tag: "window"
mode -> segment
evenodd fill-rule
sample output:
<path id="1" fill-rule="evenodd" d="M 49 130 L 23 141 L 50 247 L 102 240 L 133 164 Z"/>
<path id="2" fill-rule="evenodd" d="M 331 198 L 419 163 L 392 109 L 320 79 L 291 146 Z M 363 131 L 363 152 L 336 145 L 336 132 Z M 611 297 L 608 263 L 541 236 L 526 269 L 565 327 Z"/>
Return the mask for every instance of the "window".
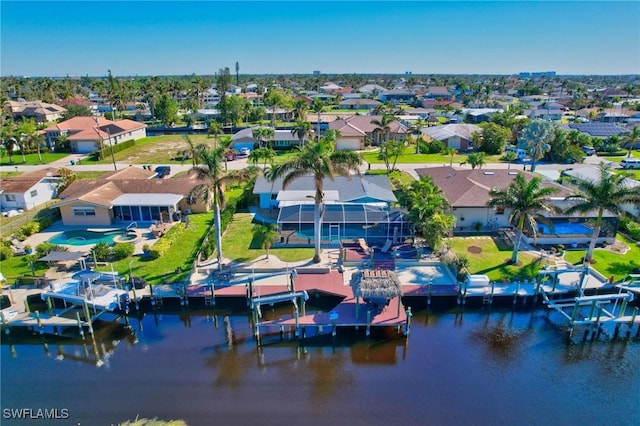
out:
<path id="1" fill-rule="evenodd" d="M 81 206 L 83 207 L 73 207 L 72 209 L 74 217 L 75 216 L 94 216 L 96 215 L 95 208 L 93 207 L 87 207 Z"/>
<path id="2" fill-rule="evenodd" d="M 270 197 L 272 199 L 270 200 L 275 200 L 277 199 L 277 195 L 279 194 L 276 193 L 272 193 Z"/>
<path id="3" fill-rule="evenodd" d="M 38 191 L 37 190 L 33 190 L 30 192 L 30 196 L 32 197 L 36 197 L 38 195 Z"/>
<path id="4" fill-rule="evenodd" d="M 15 194 L 5 194 L 5 200 L 9 202 L 14 202 L 16 201 L 16 197 Z"/>
<path id="5" fill-rule="evenodd" d="M 505 211 L 505 210 L 504 206 L 496 206 L 495 209 L 495 214 L 498 215 L 503 215 Z"/>

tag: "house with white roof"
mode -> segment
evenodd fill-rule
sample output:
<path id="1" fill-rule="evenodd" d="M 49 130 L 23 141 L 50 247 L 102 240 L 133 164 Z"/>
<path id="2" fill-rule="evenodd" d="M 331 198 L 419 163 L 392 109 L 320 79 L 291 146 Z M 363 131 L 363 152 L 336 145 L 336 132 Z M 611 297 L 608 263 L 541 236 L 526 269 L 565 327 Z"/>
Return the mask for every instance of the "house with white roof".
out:
<path id="1" fill-rule="evenodd" d="M 296 134 L 292 133 L 291 129 L 274 129 L 274 137 L 269 142 L 272 147 L 276 149 L 285 149 L 300 145 L 300 139 Z M 253 150 L 255 145 L 260 142 L 254 135 L 253 132 L 257 127 L 253 127 L 240 130 L 233 135 L 231 147 L 238 151 L 244 148 L 251 150 Z M 309 140 L 309 135 L 303 139 L 303 143 Z"/>
<path id="2" fill-rule="evenodd" d="M 383 242 L 391 236 L 401 237 L 408 234 L 409 230 L 404 218 L 404 214 L 398 209 L 392 208 L 391 203 L 397 202 L 387 176 L 379 175 L 354 175 L 349 177 L 337 176 L 323 179 L 324 205 L 324 215 L 321 239 L 325 241 L 338 241 L 348 239 L 366 238 L 370 242 Z M 279 213 L 277 221 L 282 235 L 294 233 L 300 238 L 313 239 L 315 182 L 313 176 L 309 175 L 294 180 L 285 189 L 282 184 L 284 179 L 279 178 L 272 182 L 261 176 L 257 178 L 253 193 L 259 197 L 259 207 L 265 209 L 277 208 Z"/>
<path id="3" fill-rule="evenodd" d="M 447 124 L 447 125 L 428 127 L 422 129 L 422 134 L 431 138 L 442 142 L 449 148 L 453 148 L 463 152 L 473 147 L 472 140 L 473 133 L 482 131 L 482 128 L 473 124 Z"/>

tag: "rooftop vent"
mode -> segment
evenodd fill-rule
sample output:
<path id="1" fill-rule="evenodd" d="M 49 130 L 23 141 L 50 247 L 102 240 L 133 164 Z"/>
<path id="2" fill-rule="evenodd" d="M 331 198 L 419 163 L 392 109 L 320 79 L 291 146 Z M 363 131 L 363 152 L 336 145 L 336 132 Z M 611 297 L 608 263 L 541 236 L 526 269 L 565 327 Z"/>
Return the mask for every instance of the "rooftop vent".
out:
<path id="1" fill-rule="evenodd" d="M 486 171 L 485 170 L 484 175 L 493 175 L 496 173 L 491 171 L 490 171 Z"/>

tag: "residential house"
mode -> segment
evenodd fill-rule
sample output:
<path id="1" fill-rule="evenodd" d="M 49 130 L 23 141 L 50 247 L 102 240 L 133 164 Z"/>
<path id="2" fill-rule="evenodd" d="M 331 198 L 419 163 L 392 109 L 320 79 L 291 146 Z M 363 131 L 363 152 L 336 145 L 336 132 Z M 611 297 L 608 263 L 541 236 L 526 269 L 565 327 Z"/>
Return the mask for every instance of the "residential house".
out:
<path id="1" fill-rule="evenodd" d="M 503 109 L 491 108 L 469 108 L 461 110 L 467 120 L 473 123 L 488 122 L 491 118 L 491 116 L 498 112 L 503 112 Z"/>
<path id="2" fill-rule="evenodd" d="M 445 124 L 447 125 L 428 127 L 422 129 L 422 134 L 439 141 L 443 142 L 448 148 L 453 148 L 461 151 L 465 151 L 473 148 L 473 133 L 482 131 L 482 128 L 473 124 Z"/>
<path id="3" fill-rule="evenodd" d="M 347 239 L 365 238 L 370 242 L 381 242 L 393 237 L 400 238 L 409 232 L 404 216 L 400 210 L 390 207 L 396 201 L 387 176 L 380 175 L 370 176 L 354 175 L 350 177 L 336 176 L 332 178 L 325 178 L 323 182 L 324 202 L 324 216 L 321 240 L 335 242 Z M 292 235 L 304 239 L 313 240 L 315 183 L 313 176 L 309 175 L 294 180 L 284 190 L 281 177 L 272 182 L 259 175 L 252 192 L 259 197 L 259 207 L 265 209 L 277 208 L 279 212 L 277 221 L 284 240 Z"/>
<path id="4" fill-rule="evenodd" d="M 606 138 L 613 136 L 623 136 L 621 135 L 630 131 L 626 129 L 613 123 L 603 123 L 598 122 L 594 123 L 572 123 L 568 124 L 569 129 L 574 129 L 593 137 Z"/>
<path id="5" fill-rule="evenodd" d="M 274 149 L 285 149 L 300 145 L 300 139 L 289 129 L 276 129 L 274 132 L 274 137 L 269 142 Z M 253 136 L 253 131 L 256 127 L 239 130 L 232 137 L 232 149 L 239 150 L 245 148 L 253 150 L 256 144 L 261 142 Z M 309 135 L 303 139 L 303 143 L 309 140 Z"/>
<path id="6" fill-rule="evenodd" d="M 380 121 L 383 116 L 354 115 L 354 116 L 342 119 L 338 119 L 329 123 L 329 128 L 340 132 L 341 136 L 336 145 L 336 149 L 355 150 L 360 150 L 365 148 L 366 141 L 369 140 L 374 144 L 379 144 L 381 140 L 379 133 L 376 131 L 377 127 L 372 121 Z M 409 134 L 408 127 L 398 121 L 393 121 L 389 124 L 390 130 L 389 139 L 394 140 L 402 140 Z"/>
<path id="7" fill-rule="evenodd" d="M 387 90 L 382 92 L 378 95 L 378 99 L 382 102 L 393 102 L 391 103 L 409 102 L 415 99 L 415 95 L 412 91 L 401 89 L 393 89 L 391 90 Z"/>
<path id="8" fill-rule="evenodd" d="M 60 178 L 58 169 L 50 167 L 25 173 L 16 177 L 11 177 L 0 180 L 0 210 L 4 212 L 12 210 L 29 210 L 54 198 L 57 194 L 58 182 Z"/>
<path id="9" fill-rule="evenodd" d="M 382 92 L 386 91 L 387 89 L 377 84 L 366 84 L 357 89 L 358 92 L 364 94 L 377 95 Z"/>
<path id="10" fill-rule="evenodd" d="M 450 100 L 454 97 L 447 87 L 443 86 L 430 86 L 427 91 L 424 97 L 430 99 L 446 100 Z"/>
<path id="11" fill-rule="evenodd" d="M 332 82 L 327 82 L 326 84 L 318 88 L 320 93 L 331 94 L 335 94 L 340 93 L 343 88 L 340 86 Z"/>
<path id="12" fill-rule="evenodd" d="M 25 118 L 31 119 L 32 117 L 38 123 L 44 123 L 60 119 L 66 111 L 66 109 L 60 106 L 39 101 L 26 101 L 22 102 L 14 101 L 8 101 L 4 103 L 9 110 L 15 121 L 16 120 L 21 120 Z"/>
<path id="13" fill-rule="evenodd" d="M 97 113 L 98 109 L 98 104 L 89 100 L 85 99 L 81 97 L 76 97 L 74 98 L 60 101 L 60 105 L 63 107 L 76 106 L 83 106 L 89 109 L 93 114 Z"/>
<path id="14" fill-rule="evenodd" d="M 445 166 L 432 168 L 416 169 L 418 176 L 430 176 L 436 186 L 440 188 L 452 207 L 452 212 L 456 219 L 455 232 L 467 232 L 477 230 L 496 230 L 513 226 L 510 222 L 511 209 L 499 206 L 494 208 L 486 206 L 490 199 L 489 191 L 493 188 L 501 188 L 506 189 L 517 175 L 522 174 L 528 181 L 537 175 L 530 172 L 500 169 L 464 169 L 460 170 Z M 597 211 L 586 215 L 567 215 L 563 213 L 574 201 L 565 201 L 566 197 L 572 193 L 571 189 L 544 178 L 542 186 L 555 188 L 556 192 L 548 199 L 559 209 L 560 213 L 538 212 L 554 225 L 552 229 L 541 222 L 538 226 L 536 239 L 531 233 L 525 233 L 524 238 L 527 243 L 552 244 L 585 244 L 589 242 L 592 234 L 590 220 L 597 216 Z M 607 212 L 598 242 L 613 242 L 617 231 L 618 219 L 615 214 Z"/>
<path id="15" fill-rule="evenodd" d="M 577 181 L 590 181 L 596 183 L 600 182 L 601 174 L 599 167 L 589 166 L 572 169 L 565 169 L 560 175 L 568 178 L 563 181 L 567 186 L 576 187 Z M 636 206 L 631 204 L 625 204 L 618 206 L 621 210 L 635 217 L 637 221 L 640 218 L 640 206 Z M 628 188 L 637 188 L 640 192 L 640 181 L 630 178 L 625 178 L 623 181 L 623 185 Z"/>
<path id="16" fill-rule="evenodd" d="M 171 222 L 179 219 L 181 213 L 208 211 L 209 206 L 200 200 L 189 203 L 188 195 L 193 188 L 206 182 L 189 177 L 166 179 L 151 179 L 155 176 L 154 172 L 135 167 L 131 167 L 109 174 L 96 179 L 75 181 L 59 195 L 62 201 L 58 204 L 64 225 L 105 226 L 135 222 Z"/>
<path id="17" fill-rule="evenodd" d="M 68 120 L 55 124 L 44 129 L 48 147 L 54 147 L 58 137 L 63 136 L 67 136 L 71 147 L 71 151 L 75 153 L 89 153 L 99 150 L 101 144 L 112 145 L 116 145 L 119 143 L 146 137 L 146 124 L 126 119 L 114 121 L 99 117 L 75 117 Z"/>
<path id="18" fill-rule="evenodd" d="M 353 98 L 351 99 L 345 99 L 339 102 L 339 108 L 343 109 L 366 110 L 371 111 L 383 104 L 378 101 L 373 99 L 359 98 Z"/>

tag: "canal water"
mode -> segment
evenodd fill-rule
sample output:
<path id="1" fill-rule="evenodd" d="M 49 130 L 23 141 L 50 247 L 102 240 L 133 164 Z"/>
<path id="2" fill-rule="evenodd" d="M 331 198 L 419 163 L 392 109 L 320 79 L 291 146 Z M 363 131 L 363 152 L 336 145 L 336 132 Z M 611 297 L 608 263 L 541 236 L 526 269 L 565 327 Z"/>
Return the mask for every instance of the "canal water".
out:
<path id="1" fill-rule="evenodd" d="M 259 352 L 253 339 L 247 315 L 226 316 L 209 312 L 146 314 L 141 320 L 131 320 L 131 330 L 107 325 L 98 332 L 96 344 L 65 340 L 43 342 L 41 337 L 2 336 L 1 385 L 2 425 L 54 424 L 109 425 L 138 417 L 185 420 L 189 425 L 382 425 L 386 424 L 407 425 L 640 425 L 640 343 L 633 332 L 631 340 L 601 338 L 584 341 L 579 337 L 569 341 L 561 319 L 545 310 L 513 311 L 469 309 L 464 312 L 418 313 L 414 316 L 408 341 L 391 333 L 375 333 L 368 340 L 363 333 L 339 333 L 337 337 L 310 337 L 302 347 L 296 341 L 280 342 L 279 336 L 271 336 Z M 31 416 L 35 418 L 38 409 L 58 409 L 59 420 L 16 419 L 7 409 L 32 409 Z"/>

